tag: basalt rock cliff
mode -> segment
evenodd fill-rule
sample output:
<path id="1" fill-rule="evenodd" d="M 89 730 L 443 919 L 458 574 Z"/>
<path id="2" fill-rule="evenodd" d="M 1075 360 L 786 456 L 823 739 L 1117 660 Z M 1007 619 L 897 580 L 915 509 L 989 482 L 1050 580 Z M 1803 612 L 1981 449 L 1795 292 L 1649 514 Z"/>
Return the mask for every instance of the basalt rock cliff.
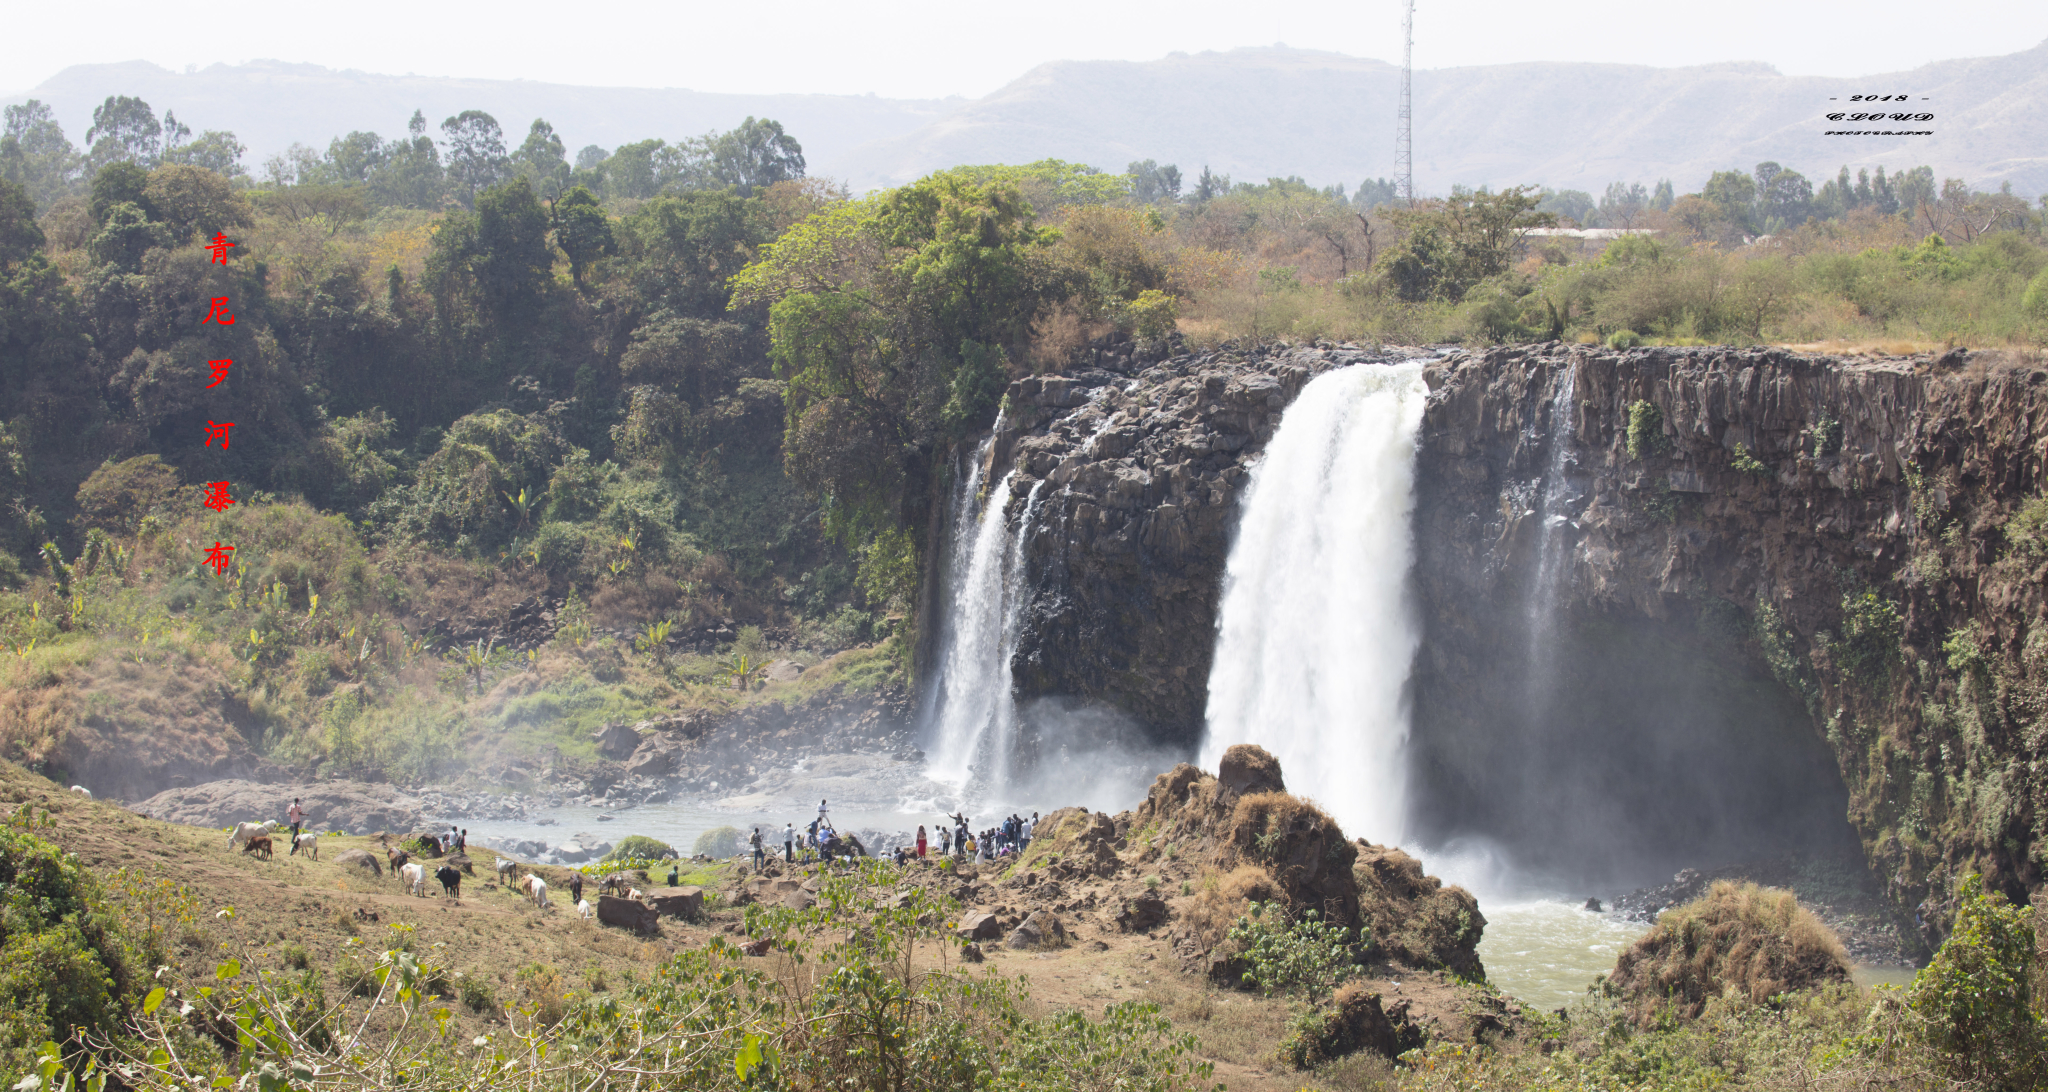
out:
<path id="1" fill-rule="evenodd" d="M 1829 358 L 1773 349 L 1665 348 L 1619 352 L 1555 344 L 1484 351 L 1361 350 L 1324 344 L 1183 354 L 1129 373 L 1095 368 L 1013 383 L 991 452 L 992 474 L 1016 469 L 1018 505 L 1042 481 L 1025 543 L 1030 593 L 1012 666 L 1017 696 L 1089 701 L 1116 708 L 1152 740 L 1192 749 L 1200 738 L 1222 574 L 1248 473 L 1292 399 L 1323 370 L 1425 356 L 1432 395 L 1417 446 L 1415 605 L 1425 632 L 1410 683 L 1417 830 L 1431 843 L 1501 847 L 1510 860 L 1593 884 L 1762 854 L 1860 854 L 1883 893 L 1938 937 L 1954 877 L 1973 869 L 2018 899 L 2040 889 L 2048 837 L 2048 719 L 2048 500 L 2040 499 L 2048 371 L 2013 358 Z"/>

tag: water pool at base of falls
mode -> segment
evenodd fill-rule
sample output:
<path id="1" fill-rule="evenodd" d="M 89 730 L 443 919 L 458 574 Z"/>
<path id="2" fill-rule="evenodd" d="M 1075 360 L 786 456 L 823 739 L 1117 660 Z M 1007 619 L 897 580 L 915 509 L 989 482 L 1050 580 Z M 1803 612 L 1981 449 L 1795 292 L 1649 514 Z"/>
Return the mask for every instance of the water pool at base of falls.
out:
<path id="1" fill-rule="evenodd" d="M 1539 1011 L 1551 1011 L 1584 999 L 1596 976 L 1611 972 L 1618 956 L 1648 929 L 1639 923 L 1625 921 L 1560 901 L 1531 900 L 1480 905 L 1487 922 L 1478 950 L 1490 981 L 1502 991 Z"/>

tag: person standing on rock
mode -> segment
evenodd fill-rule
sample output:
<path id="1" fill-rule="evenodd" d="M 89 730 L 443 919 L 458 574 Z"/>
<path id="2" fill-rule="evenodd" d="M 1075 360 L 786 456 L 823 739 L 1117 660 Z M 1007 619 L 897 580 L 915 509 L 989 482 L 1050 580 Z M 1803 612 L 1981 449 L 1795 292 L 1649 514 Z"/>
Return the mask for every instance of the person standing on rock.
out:
<path id="1" fill-rule="evenodd" d="M 753 829 L 750 839 L 754 870 L 761 871 L 765 866 L 765 858 L 763 840 L 760 829 L 757 825 Z"/>
<path id="2" fill-rule="evenodd" d="M 926 857 L 928 841 L 926 828 L 921 824 L 916 830 L 916 851 L 918 858 L 922 859 Z"/>
<path id="3" fill-rule="evenodd" d="M 679 863 L 672 863 L 671 867 L 667 875 L 667 886 L 673 888 L 679 886 L 680 877 L 679 872 Z"/>
<path id="4" fill-rule="evenodd" d="M 286 814 L 290 826 L 294 845 L 304 822 L 304 811 L 299 797 L 294 799 Z"/>
<path id="5" fill-rule="evenodd" d="M 795 842 L 796 838 L 793 827 L 793 823 L 786 823 L 784 842 L 785 856 L 785 863 L 794 863 Z"/>
<path id="6" fill-rule="evenodd" d="M 826 799 L 821 799 L 818 811 L 818 825 L 820 829 L 829 828 L 831 823 Z"/>

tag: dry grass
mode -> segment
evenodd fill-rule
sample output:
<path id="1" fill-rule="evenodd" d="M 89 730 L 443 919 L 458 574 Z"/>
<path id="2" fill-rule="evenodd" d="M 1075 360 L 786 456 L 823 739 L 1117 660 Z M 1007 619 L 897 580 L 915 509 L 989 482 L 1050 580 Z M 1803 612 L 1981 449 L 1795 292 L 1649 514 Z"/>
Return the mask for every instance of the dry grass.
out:
<path id="1" fill-rule="evenodd" d="M 1177 905 L 1176 914 L 1183 925 L 1194 934 L 1204 949 L 1213 949 L 1224 942 L 1231 926 L 1247 909 L 1250 902 L 1286 901 L 1279 885 L 1262 866 L 1242 864 L 1227 872 L 1209 869 L 1196 881 L 1194 894 Z"/>
<path id="2" fill-rule="evenodd" d="M 1783 993 L 1849 981 L 1849 961 L 1838 939 L 1817 917 L 1800 907 L 1790 891 L 1720 880 L 1700 899 L 1662 914 L 1656 927 L 1620 957 L 1611 982 L 1623 994 L 1638 1025 L 1648 1025 L 1667 1012 L 1687 1020 L 1700 1016 L 1711 998 L 1730 996 L 1760 1005 Z"/>

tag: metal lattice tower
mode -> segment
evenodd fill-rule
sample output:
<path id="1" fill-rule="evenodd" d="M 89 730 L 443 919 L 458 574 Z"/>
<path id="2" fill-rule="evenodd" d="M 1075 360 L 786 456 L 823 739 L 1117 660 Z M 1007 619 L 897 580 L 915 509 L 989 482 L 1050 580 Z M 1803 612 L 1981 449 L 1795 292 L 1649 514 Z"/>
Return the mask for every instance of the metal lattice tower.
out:
<path id="1" fill-rule="evenodd" d="M 1412 65 L 1414 0 L 1407 0 L 1404 17 L 1404 50 L 1399 101 L 1395 173 L 1398 198 L 1410 205 L 1414 204 L 1412 128 Z"/>

